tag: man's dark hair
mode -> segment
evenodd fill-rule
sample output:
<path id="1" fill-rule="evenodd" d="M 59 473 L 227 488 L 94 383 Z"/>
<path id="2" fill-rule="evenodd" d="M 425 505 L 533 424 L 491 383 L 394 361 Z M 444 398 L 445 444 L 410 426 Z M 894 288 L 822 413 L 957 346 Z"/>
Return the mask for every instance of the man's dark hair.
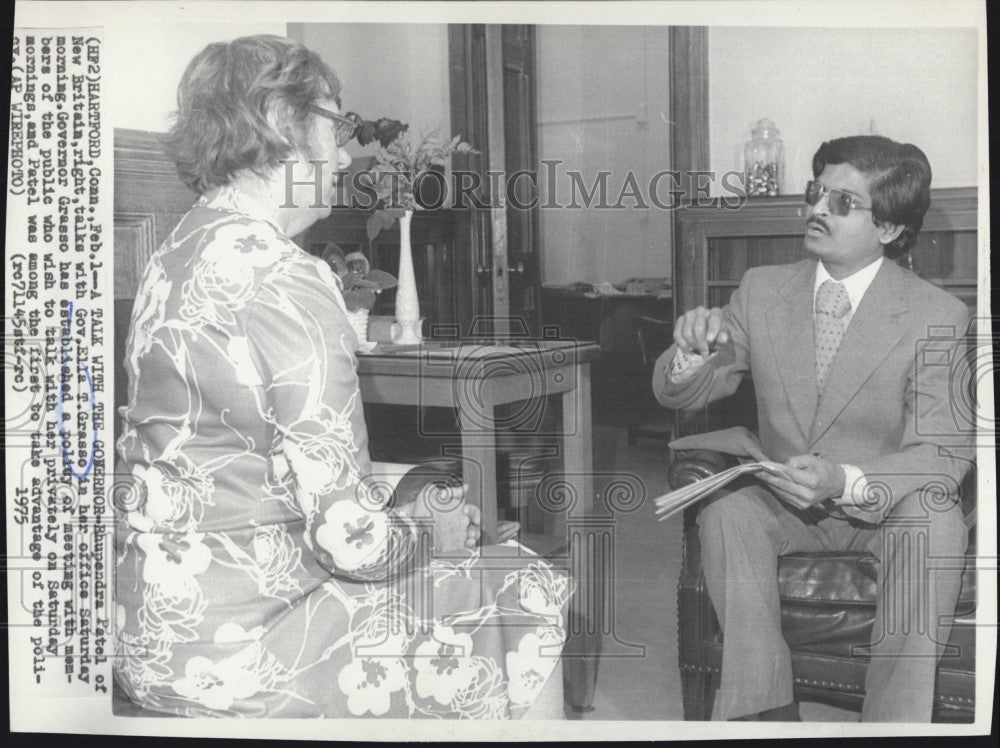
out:
<path id="1" fill-rule="evenodd" d="M 911 144 L 902 144 L 882 136 L 850 136 L 824 142 L 814 156 L 812 167 L 814 177 L 818 178 L 826 165 L 846 163 L 871 177 L 870 192 L 873 221 L 877 224 L 884 222 L 905 226 L 900 235 L 883 249 L 887 259 L 896 259 L 910 250 L 914 245 L 930 203 L 931 168 L 928 159 L 921 149 Z"/>

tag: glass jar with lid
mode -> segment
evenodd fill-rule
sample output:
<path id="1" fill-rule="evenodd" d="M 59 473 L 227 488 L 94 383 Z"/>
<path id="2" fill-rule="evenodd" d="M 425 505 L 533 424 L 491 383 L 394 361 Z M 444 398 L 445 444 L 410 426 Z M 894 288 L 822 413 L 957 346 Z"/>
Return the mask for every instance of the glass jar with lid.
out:
<path id="1" fill-rule="evenodd" d="M 783 168 L 783 146 L 779 131 L 770 119 L 759 119 L 752 131 L 752 138 L 746 142 L 744 149 L 744 159 L 746 175 L 746 190 L 748 196 L 777 196 L 780 192 L 781 179 Z"/>

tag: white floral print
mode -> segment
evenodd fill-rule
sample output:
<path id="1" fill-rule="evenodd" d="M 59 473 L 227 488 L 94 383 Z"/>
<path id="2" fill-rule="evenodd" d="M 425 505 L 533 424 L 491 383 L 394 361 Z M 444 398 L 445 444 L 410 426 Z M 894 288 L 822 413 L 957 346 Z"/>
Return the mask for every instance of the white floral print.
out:
<path id="1" fill-rule="evenodd" d="M 174 681 L 172 685 L 175 692 L 180 695 L 199 702 L 209 708 L 216 710 L 228 710 L 236 700 L 249 698 L 261 690 L 260 678 L 253 672 L 240 666 L 236 660 L 228 659 L 215 663 L 205 657 L 197 656 L 188 660 L 185 666 L 184 676 Z"/>
<path id="2" fill-rule="evenodd" d="M 234 622 L 226 622 L 217 628 L 213 640 L 219 644 L 226 644 L 247 641 L 258 641 L 264 632 L 264 626 L 259 626 L 255 627 L 249 631 L 239 624 Z"/>
<path id="3" fill-rule="evenodd" d="M 450 626 L 439 626 L 434 631 L 433 638 L 419 645 L 415 653 L 414 664 L 417 672 L 416 687 L 419 696 L 434 698 L 439 704 L 450 705 L 459 690 L 467 689 L 476 678 L 476 668 L 472 658 L 473 642 L 472 637 L 465 633 L 456 633 Z"/>
<path id="4" fill-rule="evenodd" d="M 518 599 L 522 609 L 557 622 L 561 615 L 561 605 L 566 596 L 566 589 L 568 582 L 565 576 L 555 573 L 550 565 L 536 562 L 514 573 L 518 590 Z"/>
<path id="5" fill-rule="evenodd" d="M 167 526 L 176 531 L 190 530 L 197 527 L 206 505 L 211 503 L 212 481 L 210 474 L 176 455 L 172 458 L 148 465 L 136 465 L 133 469 L 133 476 L 139 483 L 146 498 L 144 505 L 130 514 L 130 522 L 137 530 L 148 531 L 157 527 Z"/>
<path id="6" fill-rule="evenodd" d="M 347 705 L 351 715 L 360 716 L 370 713 L 375 716 L 383 716 L 389 711 L 392 695 L 406 686 L 406 667 L 400 659 L 388 657 L 368 657 L 354 659 L 340 671 L 337 682 L 338 686 L 347 696 Z"/>
<path id="7" fill-rule="evenodd" d="M 148 266 L 142 292 L 136 297 L 130 343 L 130 354 L 128 358 L 133 376 L 138 370 L 137 362 L 152 347 L 153 335 L 164 322 L 166 304 L 172 290 L 172 284 L 166 275 L 159 258 L 155 256 Z"/>
<path id="8" fill-rule="evenodd" d="M 535 632 L 524 635 L 519 642 L 518 649 L 507 654 L 506 659 L 509 681 L 508 691 L 511 703 L 517 705 L 529 704 L 537 697 L 555 666 L 563 640 L 563 631 L 557 626 L 542 626 Z"/>
<path id="9" fill-rule="evenodd" d="M 300 567 L 301 551 L 284 525 L 269 525 L 256 528 L 251 542 L 254 559 L 259 570 L 258 585 L 262 594 L 274 597 L 286 596 L 301 589 L 300 584 L 294 575 Z"/>
<path id="10" fill-rule="evenodd" d="M 347 571 L 357 571 L 381 557 L 388 535 L 388 521 L 385 513 L 368 511 L 353 501 L 344 499 L 333 503 L 324 514 L 325 522 L 317 531 L 316 538 L 320 547 L 330 553 L 338 567 Z"/>
<path id="11" fill-rule="evenodd" d="M 245 336 L 234 336 L 228 341 L 226 351 L 235 371 L 236 381 L 240 384 L 247 387 L 261 386 L 263 382 L 250 355 L 248 342 Z"/>
<path id="12" fill-rule="evenodd" d="M 151 533 L 141 533 L 138 538 L 138 543 L 145 555 L 145 562 L 143 568 L 143 581 L 150 585 L 158 586 L 165 595 L 175 597 L 187 597 L 190 589 L 196 585 L 195 577 L 208 569 L 212 559 L 212 553 L 203 542 L 204 534 L 194 533 L 179 535 L 163 535 Z"/>

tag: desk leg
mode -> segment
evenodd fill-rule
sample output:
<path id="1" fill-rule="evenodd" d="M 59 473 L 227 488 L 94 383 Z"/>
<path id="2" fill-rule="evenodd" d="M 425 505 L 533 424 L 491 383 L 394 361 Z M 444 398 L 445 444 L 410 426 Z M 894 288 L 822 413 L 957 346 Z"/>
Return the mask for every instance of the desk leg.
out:
<path id="1" fill-rule="evenodd" d="M 582 517 L 592 514 L 594 489 L 593 470 L 593 443 L 592 428 L 590 364 L 581 364 L 576 367 L 576 388 L 562 395 L 564 468 L 568 480 L 575 490 L 576 501 L 570 512 L 574 517 Z M 555 534 L 565 537 L 567 513 L 562 513 L 556 517 L 556 526 L 552 528 Z"/>
<path id="2" fill-rule="evenodd" d="M 493 406 L 487 404 L 488 413 L 477 413 L 473 418 L 463 408 L 459 408 L 459 414 L 462 442 L 462 456 L 466 466 L 465 474 L 469 489 L 466 502 L 480 507 L 483 537 L 483 545 L 495 542 L 497 530 L 498 512 L 497 473 L 496 467 L 497 451 Z M 484 423 L 488 420 L 489 428 L 484 428 Z"/>
<path id="3" fill-rule="evenodd" d="M 576 389 L 562 395 L 564 467 L 567 478 L 577 499 L 570 510 L 553 516 L 554 524 L 552 531 L 569 539 L 571 573 L 576 577 L 577 589 L 570 603 L 568 624 L 568 637 L 564 651 L 564 692 L 567 705 L 577 712 L 588 712 L 592 710 L 603 640 L 602 617 L 604 610 L 604 568 L 599 549 L 595 547 L 597 537 L 587 524 L 594 518 L 593 440 L 592 433 L 590 364 L 581 364 L 576 367 Z M 572 519 L 571 527 L 567 527 L 567 519 Z"/>

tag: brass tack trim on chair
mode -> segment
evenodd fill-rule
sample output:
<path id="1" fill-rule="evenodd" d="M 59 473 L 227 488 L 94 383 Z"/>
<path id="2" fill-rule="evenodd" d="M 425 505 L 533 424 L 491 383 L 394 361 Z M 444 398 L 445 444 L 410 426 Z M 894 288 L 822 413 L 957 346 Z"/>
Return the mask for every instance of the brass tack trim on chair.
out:
<path id="1" fill-rule="evenodd" d="M 819 686 L 839 689 L 837 690 L 855 691 L 859 692 L 863 690 L 863 686 L 833 681 L 822 681 L 803 678 L 795 677 L 794 682 L 802 685 L 815 686 Z"/>
<path id="2" fill-rule="evenodd" d="M 711 666 L 705 666 L 685 663 L 680 665 L 680 669 L 683 670 L 716 674 L 720 672 L 719 668 Z"/>
<path id="3" fill-rule="evenodd" d="M 936 700 L 946 703 L 952 703 L 973 706 L 975 703 L 975 698 L 943 695 L 938 695 Z"/>

